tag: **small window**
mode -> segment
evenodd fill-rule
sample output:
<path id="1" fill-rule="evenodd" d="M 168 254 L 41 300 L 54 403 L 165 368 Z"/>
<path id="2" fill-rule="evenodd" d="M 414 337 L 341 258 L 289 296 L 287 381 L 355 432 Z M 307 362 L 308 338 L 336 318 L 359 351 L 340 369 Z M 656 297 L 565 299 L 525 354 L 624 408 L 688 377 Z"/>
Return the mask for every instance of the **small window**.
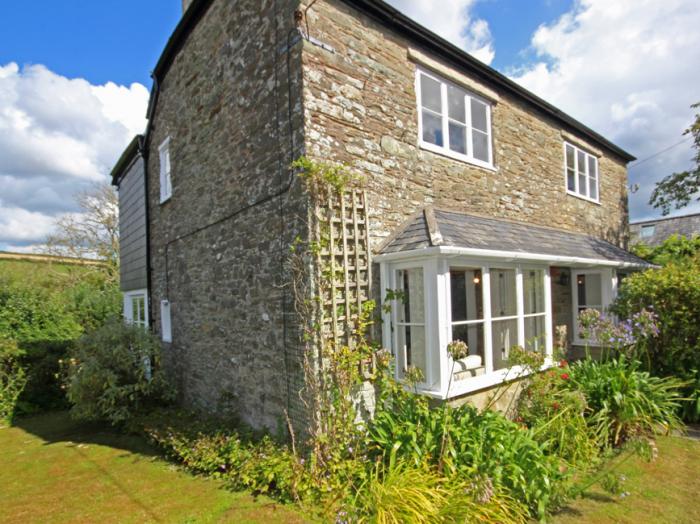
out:
<path id="1" fill-rule="evenodd" d="M 162 203 L 170 199 L 172 193 L 171 170 L 171 165 L 169 149 L 169 143 L 170 139 L 168 136 L 159 148 L 160 174 L 160 202 Z"/>
<path id="2" fill-rule="evenodd" d="M 124 300 L 123 309 L 124 317 L 127 323 L 146 328 L 148 325 L 148 307 L 147 294 L 145 290 L 139 290 L 135 291 L 131 291 L 124 294 Z"/>
<path id="3" fill-rule="evenodd" d="M 492 168 L 491 104 L 464 89 L 425 71 L 418 70 L 416 82 L 419 107 L 420 145 L 426 149 L 447 155 L 453 158 Z"/>
<path id="4" fill-rule="evenodd" d="M 596 157 L 588 153 L 569 143 L 565 143 L 565 160 L 566 182 L 567 192 L 583 198 L 598 202 L 599 200 L 599 180 L 598 161 Z"/>
<path id="5" fill-rule="evenodd" d="M 451 327 L 452 331 L 451 340 L 461 340 L 468 345 L 470 357 L 479 356 L 477 360 L 471 359 L 475 368 L 483 368 L 485 360 L 484 345 L 484 334 L 483 281 L 481 269 L 458 269 L 452 268 L 450 272 L 451 300 Z"/>
<path id="6" fill-rule="evenodd" d="M 655 232 L 655 227 L 654 223 L 649 225 L 643 225 L 641 228 L 641 233 L 640 233 L 642 238 L 649 238 L 653 236 Z"/>

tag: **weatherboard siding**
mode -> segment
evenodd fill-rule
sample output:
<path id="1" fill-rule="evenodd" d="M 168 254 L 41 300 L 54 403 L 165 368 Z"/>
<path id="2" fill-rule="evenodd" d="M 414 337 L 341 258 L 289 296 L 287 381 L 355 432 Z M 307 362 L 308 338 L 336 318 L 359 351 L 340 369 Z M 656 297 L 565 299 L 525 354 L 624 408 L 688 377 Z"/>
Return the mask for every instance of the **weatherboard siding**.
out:
<path id="1" fill-rule="evenodd" d="M 121 290 L 125 292 L 140 289 L 145 289 L 147 285 L 147 239 L 144 161 L 139 155 L 123 176 L 119 186 L 119 219 L 120 241 L 120 280 Z"/>

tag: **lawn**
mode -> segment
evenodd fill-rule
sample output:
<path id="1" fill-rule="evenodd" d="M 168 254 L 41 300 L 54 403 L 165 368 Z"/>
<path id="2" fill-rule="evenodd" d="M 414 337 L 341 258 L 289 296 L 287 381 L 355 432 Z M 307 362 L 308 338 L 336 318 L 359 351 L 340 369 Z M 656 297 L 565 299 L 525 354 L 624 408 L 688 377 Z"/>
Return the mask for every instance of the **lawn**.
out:
<path id="1" fill-rule="evenodd" d="M 53 522 L 99 522 L 103 524 L 115 522 L 231 522 L 300 523 L 306 520 L 292 509 L 265 498 L 226 490 L 219 482 L 196 477 L 163 460 L 142 439 L 105 430 L 103 426 L 75 423 L 64 413 L 52 413 L 18 420 L 16 427 L 0 428 L 0 523 Z"/>
<path id="2" fill-rule="evenodd" d="M 618 472 L 625 476 L 624 489 L 630 494 L 623 498 L 611 496 L 598 487 L 594 487 L 578 500 L 552 519 L 554 524 L 585 523 L 632 523 L 636 524 L 663 523 L 700 523 L 700 507 L 697 503 L 700 492 L 700 440 L 680 437 L 663 437 L 658 440 L 659 453 L 658 459 L 650 463 L 634 458 L 622 463 Z"/>

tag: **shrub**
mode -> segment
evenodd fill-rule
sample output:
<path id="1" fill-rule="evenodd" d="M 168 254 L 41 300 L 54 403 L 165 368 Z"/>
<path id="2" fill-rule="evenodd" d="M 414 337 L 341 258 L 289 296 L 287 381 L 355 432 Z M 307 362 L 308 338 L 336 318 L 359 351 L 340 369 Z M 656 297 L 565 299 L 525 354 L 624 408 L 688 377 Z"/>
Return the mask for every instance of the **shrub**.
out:
<path id="1" fill-rule="evenodd" d="M 382 457 L 386 463 L 392 457 L 417 467 L 426 463 L 441 470 L 448 478 L 483 479 L 499 490 L 503 489 L 528 506 L 532 512 L 540 517 L 561 502 L 565 495 L 565 475 L 560 471 L 558 458 L 545 455 L 543 448 L 534 440 L 530 431 L 507 419 L 499 413 L 488 411 L 481 413 L 474 407 L 466 404 L 457 408 L 446 407 L 447 417 L 444 410 L 430 409 L 426 398 L 395 390 L 385 408 L 380 409 L 369 427 L 368 445 L 371 454 Z M 443 438 L 446 443 L 443 450 Z"/>
<path id="2" fill-rule="evenodd" d="M 0 424 L 5 423 L 11 423 L 17 407 L 17 401 L 26 383 L 26 378 L 24 369 L 20 366 L 18 360 L 21 354 L 15 342 L 8 339 L 4 339 L 0 338 Z"/>
<path id="3" fill-rule="evenodd" d="M 665 265 L 683 258 L 691 257 L 700 252 L 700 236 L 697 235 L 691 238 L 674 234 L 669 237 L 660 245 L 652 247 L 643 243 L 639 243 L 632 246 L 631 251 L 640 257 L 645 259 L 654 264 L 661 265 Z"/>
<path id="4" fill-rule="evenodd" d="M 672 377 L 664 378 L 655 377 L 639 369 L 639 364 L 622 356 L 603 362 L 586 359 L 570 365 L 564 384 L 569 391 L 582 391 L 588 405 L 588 416 L 589 424 L 596 428 L 607 442 L 616 447 L 635 436 L 652 435 L 661 430 L 668 432 L 672 429 L 682 427 L 682 423 L 676 414 L 681 401 L 680 389 L 684 386 L 681 381 Z"/>
<path id="5" fill-rule="evenodd" d="M 671 263 L 663 268 L 634 274 L 624 280 L 612 311 L 622 317 L 629 317 L 647 307 L 652 306 L 658 320 L 659 336 L 648 342 L 648 359 L 643 359 L 648 371 L 657 376 L 676 376 L 687 382 L 682 395 L 693 400 L 682 403 L 682 414 L 684 419 L 690 421 L 700 421 L 700 316 L 700 255 L 694 257 Z"/>
<path id="6" fill-rule="evenodd" d="M 138 327 L 125 325 L 120 319 L 114 319 L 99 329 L 81 338 L 71 350 L 66 366 L 67 396 L 72 405 L 71 412 L 77 419 L 96 420 L 106 420 L 113 424 L 123 423 L 142 411 L 172 400 L 175 394 L 167 384 L 160 365 L 160 343 L 157 338 Z"/>
<path id="7" fill-rule="evenodd" d="M 585 469 L 595 465 L 603 443 L 598 428 L 589 425 L 586 416 L 589 411 L 585 396 L 581 391 L 567 389 L 565 385 L 568 369 L 567 363 L 562 361 L 559 369 L 553 369 L 533 376 L 519 398 L 516 421 L 526 424 L 532 431 L 533 438 L 542 445 L 548 454 L 556 455 L 563 459 L 568 465 Z"/>

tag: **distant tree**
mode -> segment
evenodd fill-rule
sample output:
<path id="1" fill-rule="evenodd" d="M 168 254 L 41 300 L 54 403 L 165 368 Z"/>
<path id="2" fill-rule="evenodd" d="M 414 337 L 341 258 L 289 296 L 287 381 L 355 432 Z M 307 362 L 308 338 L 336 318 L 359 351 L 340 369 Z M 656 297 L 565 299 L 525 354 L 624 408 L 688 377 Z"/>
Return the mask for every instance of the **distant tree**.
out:
<path id="1" fill-rule="evenodd" d="M 114 282 L 118 281 L 119 262 L 118 196 L 115 190 L 107 183 L 96 185 L 89 190 L 78 193 L 76 199 L 80 211 L 62 216 L 55 223 L 54 233 L 48 237 L 47 244 L 49 253 L 56 255 L 90 259 L 96 259 L 104 264 L 93 266 L 106 274 L 108 280 Z"/>
<path id="2" fill-rule="evenodd" d="M 693 198 L 700 190 L 700 113 L 696 113 L 694 122 L 689 128 L 685 130 L 684 135 L 691 134 L 693 138 L 693 146 L 696 151 L 694 161 L 695 167 L 690 170 L 669 175 L 657 183 L 651 195 L 649 202 L 654 208 L 661 208 L 663 216 L 669 214 L 672 207 L 679 209 L 688 205 Z M 695 110 L 700 106 L 700 102 L 690 106 Z M 700 202 L 700 195 L 696 198 Z"/>

